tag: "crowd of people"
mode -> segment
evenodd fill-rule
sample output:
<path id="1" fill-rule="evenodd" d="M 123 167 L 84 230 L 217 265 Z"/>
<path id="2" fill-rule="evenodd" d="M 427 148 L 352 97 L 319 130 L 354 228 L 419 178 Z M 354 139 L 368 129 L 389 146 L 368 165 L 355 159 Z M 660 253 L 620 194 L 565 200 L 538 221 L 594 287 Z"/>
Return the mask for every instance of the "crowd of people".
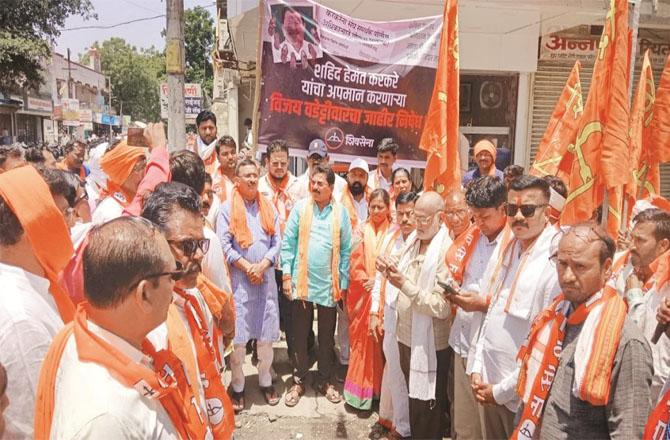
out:
<path id="1" fill-rule="evenodd" d="M 60 154 L 49 148 L 0 147 L 0 438 L 89 438 L 196 439 L 233 437 L 235 414 L 245 409 L 249 391 L 243 367 L 249 350 L 258 371 L 258 391 L 268 405 L 296 406 L 306 392 L 314 357 L 318 366 L 310 382 L 330 402 L 365 411 L 378 407 L 379 419 L 373 430 L 376 437 L 429 439 L 570 438 L 666 438 L 669 415 L 670 313 L 670 203 L 659 197 L 637 202 L 629 230 L 613 241 L 596 219 L 570 227 L 557 224 L 568 190 L 560 178 L 528 176 L 518 164 L 498 171 L 495 144 L 485 139 L 474 145 L 475 168 L 465 175 L 462 187 L 418 192 L 411 172 L 395 163 L 399 145 L 391 137 L 377 141 L 375 170 L 361 157 L 350 162 L 345 179 L 333 171 L 325 142 L 315 138 L 307 147 L 307 171 L 298 177 L 289 172 L 289 147 L 281 138 L 269 143 L 261 164 L 227 135 L 218 137 L 215 114 L 204 110 L 197 118 L 198 138 L 194 149 L 169 152 L 162 124 L 150 124 L 143 133 L 147 147 L 129 146 L 127 140 L 67 143 Z M 284 337 L 293 372 L 292 382 L 282 397 L 275 388 L 274 344 Z M 230 384 L 223 380 L 225 368 L 230 370 Z"/>

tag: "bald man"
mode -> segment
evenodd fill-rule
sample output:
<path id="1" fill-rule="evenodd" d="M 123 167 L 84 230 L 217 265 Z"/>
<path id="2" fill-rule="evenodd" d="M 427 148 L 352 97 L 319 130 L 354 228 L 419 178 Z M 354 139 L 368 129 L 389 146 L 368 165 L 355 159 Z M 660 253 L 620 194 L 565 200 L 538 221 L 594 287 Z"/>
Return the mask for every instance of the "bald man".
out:
<path id="1" fill-rule="evenodd" d="M 504 175 L 502 171 L 498 170 L 495 165 L 496 161 L 497 151 L 496 147 L 489 139 L 482 139 L 475 144 L 474 149 L 474 155 L 477 166 L 470 170 L 463 176 L 462 183 L 465 188 L 469 182 L 480 177 L 487 176 L 494 176 L 504 180 Z"/>
<path id="2" fill-rule="evenodd" d="M 379 267 L 391 285 L 399 291 L 397 306 L 397 335 L 399 346 L 401 368 L 409 387 L 409 405 L 411 433 L 413 438 L 442 438 L 444 427 L 443 413 L 448 410 L 447 391 L 447 376 L 449 367 L 448 342 L 451 308 L 437 282 L 447 282 L 450 276 L 444 261 L 446 252 L 452 243 L 448 228 L 442 224 L 440 217 L 445 207 L 442 197 L 435 192 L 428 191 L 417 200 L 415 207 L 416 233 L 410 236 L 405 249 L 398 259 L 379 257 Z"/>

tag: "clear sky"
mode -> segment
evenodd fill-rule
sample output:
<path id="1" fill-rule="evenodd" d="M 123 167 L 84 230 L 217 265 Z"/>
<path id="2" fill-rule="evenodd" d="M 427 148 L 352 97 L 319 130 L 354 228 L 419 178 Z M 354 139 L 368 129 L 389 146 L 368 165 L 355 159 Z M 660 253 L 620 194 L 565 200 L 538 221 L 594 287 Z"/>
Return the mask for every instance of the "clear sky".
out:
<path id="1" fill-rule="evenodd" d="M 165 17 L 160 17 L 152 20 L 147 20 L 106 29 L 99 29 L 63 30 L 56 42 L 56 52 L 63 54 L 70 48 L 73 60 L 77 60 L 79 54 L 83 53 L 94 41 L 103 41 L 112 37 L 121 37 L 134 46 L 147 48 L 153 46 L 162 50 L 165 44 L 160 32 L 165 28 Z M 166 14 L 166 4 L 164 0 L 91 0 L 98 16 L 97 20 L 85 20 L 80 16 L 72 16 L 66 21 L 65 29 L 86 26 L 108 26 L 139 19 Z M 200 6 L 206 7 L 213 18 L 216 14 L 215 0 L 184 0 L 185 8 Z"/>

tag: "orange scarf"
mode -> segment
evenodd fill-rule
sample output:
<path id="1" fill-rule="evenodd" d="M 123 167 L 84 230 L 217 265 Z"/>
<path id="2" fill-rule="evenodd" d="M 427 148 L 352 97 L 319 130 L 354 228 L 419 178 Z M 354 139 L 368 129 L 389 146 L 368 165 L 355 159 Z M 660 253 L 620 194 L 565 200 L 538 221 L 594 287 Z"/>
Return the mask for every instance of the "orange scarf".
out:
<path id="1" fill-rule="evenodd" d="M 643 440 L 666 440 L 668 433 L 668 425 L 670 417 L 670 389 L 663 396 L 649 416 L 643 436 Z"/>
<path id="2" fill-rule="evenodd" d="M 375 226 L 370 221 L 366 221 L 363 227 L 363 242 L 365 270 L 369 277 L 374 278 L 376 272 L 375 261 L 381 250 L 383 239 L 387 232 L 390 224 L 388 219 L 385 219 L 383 223 L 375 230 Z"/>
<path id="3" fill-rule="evenodd" d="M 191 383 L 203 388 L 205 402 L 201 402 L 202 407 L 207 408 L 209 422 L 215 438 L 231 439 L 234 426 L 234 413 L 231 402 L 223 384 L 221 373 L 222 369 L 219 362 L 215 343 L 209 336 L 204 314 L 196 298 L 180 289 L 175 289 L 175 293 L 185 300 L 184 312 L 190 331 L 189 335 L 175 305 L 171 305 L 167 320 L 169 348 L 186 364 Z M 197 360 L 192 357 L 194 348 Z M 215 329 L 211 329 L 214 335 Z"/>
<path id="4" fill-rule="evenodd" d="M 280 228 L 283 233 L 288 216 L 292 203 L 290 196 L 286 192 L 289 180 L 289 173 L 287 173 L 278 185 L 273 178 L 268 174 L 264 177 L 267 181 L 273 193 L 272 202 L 279 215 L 280 223 Z"/>
<path id="5" fill-rule="evenodd" d="M 341 203 L 345 208 L 348 211 L 352 227 L 352 231 L 355 231 L 357 227 L 360 220 L 358 217 L 357 212 L 354 205 L 354 200 L 352 195 L 347 184 L 347 186 L 342 193 L 341 199 Z M 369 187 L 366 186 L 365 191 L 364 198 L 369 201 Z"/>
<path id="6" fill-rule="evenodd" d="M 298 246 L 298 277 L 296 289 L 298 299 L 305 300 L 309 297 L 308 278 L 308 259 L 309 241 L 315 201 L 310 197 L 305 204 L 299 219 Z M 341 296 L 339 277 L 341 238 L 340 234 L 341 230 L 341 205 L 331 200 L 332 253 L 331 264 L 331 268 L 333 299 L 336 302 L 340 300 Z"/>
<path id="7" fill-rule="evenodd" d="M 248 226 L 247 222 L 245 201 L 236 185 L 232 195 L 231 206 L 231 216 L 229 230 L 239 244 L 241 248 L 246 249 L 252 245 L 254 241 L 254 237 Z M 257 192 L 256 197 L 256 203 L 258 204 L 261 221 L 261 226 L 266 233 L 271 236 L 275 234 L 274 221 L 275 214 L 271 204 L 264 196 Z"/>
<path id="8" fill-rule="evenodd" d="M 495 268 L 490 277 L 486 285 L 486 289 L 482 293 L 486 293 L 487 300 L 489 304 L 493 296 L 493 288 L 502 268 L 506 251 L 509 245 L 512 240 L 512 232 L 510 227 L 506 224 L 502 232 L 502 237 L 501 241 L 498 245 L 498 249 L 500 249 L 500 253 L 498 254 Z"/>
<path id="9" fill-rule="evenodd" d="M 147 150 L 142 147 L 136 147 L 128 146 L 126 141 L 121 141 L 121 143 L 112 150 L 105 153 L 100 161 L 100 167 L 108 176 L 106 195 L 112 195 L 118 192 L 122 194 L 128 202 L 132 199 L 134 195 L 128 193 L 122 187 L 132 172 L 139 159 L 145 157 Z"/>
<path id="10" fill-rule="evenodd" d="M 197 283 L 196 287 L 201 293 L 210 312 L 213 316 L 216 324 L 214 331 L 214 339 L 218 342 L 213 345 L 217 351 L 218 360 L 220 364 L 223 364 L 224 354 L 219 351 L 219 346 L 218 341 L 223 337 L 221 329 L 224 322 L 233 323 L 233 329 L 236 317 L 235 306 L 234 302 L 232 298 L 232 294 L 227 293 L 220 289 L 210 280 L 201 273 L 200 273 L 197 279 Z"/>
<path id="11" fill-rule="evenodd" d="M 74 306 L 66 291 L 58 281 L 58 275 L 65 268 L 74 252 L 69 230 L 62 214 L 57 207 L 46 183 L 35 169 L 31 166 L 23 166 L 0 174 L 0 196 L 16 216 L 24 231 L 29 241 L 34 254 L 45 273 L 45 277 L 50 281 L 50 290 L 55 302 L 62 320 L 66 323 L 72 320 L 75 310 Z"/>
<path id="12" fill-rule="evenodd" d="M 462 283 L 465 269 L 475 249 L 480 237 L 480 231 L 478 226 L 472 224 L 462 233 L 456 237 L 445 256 L 445 263 L 451 272 L 453 278 L 460 286 Z"/>
<path id="13" fill-rule="evenodd" d="M 587 337 L 586 341 L 591 350 L 588 359 L 575 359 L 575 374 L 573 390 L 578 398 L 594 406 L 605 406 L 609 400 L 612 369 L 627 312 L 625 303 L 612 287 L 606 286 L 603 290 L 593 296 L 568 316 L 571 306 L 563 294 L 559 295 L 551 306 L 543 311 L 535 320 L 531 328 L 526 344 L 520 348 L 517 359 L 522 363 L 516 392 L 525 403 L 519 424 L 510 438 L 532 438 L 534 431 L 540 424 L 544 405 L 549 395 L 558 366 L 565 336 L 565 325 L 577 325 L 585 322 L 591 313 L 597 313 L 592 317 L 597 320 L 591 333 L 586 333 L 588 325 L 584 326 L 578 338 Z"/>
<path id="14" fill-rule="evenodd" d="M 173 353 L 167 350 L 156 351 L 146 338 L 143 344 L 143 352 L 153 360 L 154 370 L 131 360 L 117 349 L 89 330 L 87 320 L 86 303 L 82 303 L 77 310 L 74 321 L 68 325 L 55 337 L 43 363 L 40 375 L 35 408 L 35 438 L 40 439 L 50 438 L 55 399 L 55 388 L 58 368 L 65 348 L 71 336 L 74 336 L 79 360 L 85 362 L 93 362 L 107 369 L 112 376 L 126 387 L 135 389 L 145 397 L 159 400 L 182 439 L 204 439 L 208 434 L 209 429 L 198 406 L 194 405 L 195 397 L 181 362 Z"/>
<path id="15" fill-rule="evenodd" d="M 394 245 L 398 237 L 402 232 L 399 226 L 395 224 L 394 228 L 396 229 L 391 233 L 391 235 L 385 247 L 382 243 L 382 248 L 379 253 L 379 255 L 390 255 Z M 383 325 L 386 290 L 387 282 L 386 277 L 382 276 L 381 281 L 380 293 L 379 308 L 378 314 L 380 322 Z"/>
<path id="16" fill-rule="evenodd" d="M 228 194 L 232 192 L 234 188 L 234 183 L 229 177 L 222 173 L 220 168 L 217 168 L 212 180 L 214 180 L 212 189 L 217 195 L 222 205 L 227 199 Z"/>

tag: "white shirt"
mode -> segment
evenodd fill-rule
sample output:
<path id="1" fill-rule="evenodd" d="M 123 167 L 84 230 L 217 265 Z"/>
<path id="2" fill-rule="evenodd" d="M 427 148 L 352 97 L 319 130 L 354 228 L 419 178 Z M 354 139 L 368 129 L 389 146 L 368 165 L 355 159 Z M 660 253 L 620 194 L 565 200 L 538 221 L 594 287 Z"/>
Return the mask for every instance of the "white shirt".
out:
<path id="1" fill-rule="evenodd" d="M 368 186 L 373 190 L 377 189 L 378 187 L 376 184 L 377 176 L 379 176 L 379 188 L 381 188 L 389 192 L 392 185 L 391 186 L 391 181 L 386 179 L 379 171 L 378 169 L 370 172 L 368 179 Z M 394 163 L 393 169 L 396 168 Z"/>
<path id="2" fill-rule="evenodd" d="M 70 337 L 64 350 L 57 373 L 54 409 L 51 431 L 51 439 L 179 439 L 178 434 L 165 410 L 157 399 L 150 399 L 142 396 L 136 389 L 127 387 L 111 376 L 107 369 L 93 362 L 83 362 L 79 360 L 75 338 Z M 121 338 L 88 321 L 89 330 L 113 346 L 133 361 L 151 367 L 150 360 L 140 351 Z"/>
<path id="3" fill-rule="evenodd" d="M 383 277 L 382 273 L 376 270 L 375 275 L 375 283 L 371 292 L 371 304 L 370 313 L 378 313 L 380 308 L 381 292 Z M 396 309 L 397 297 L 398 290 L 394 288 L 387 281 L 385 302 L 384 306 L 387 306 L 394 310 Z M 399 257 L 400 253 L 404 246 L 405 242 L 402 233 L 399 233 L 395 239 L 387 256 Z M 392 230 L 387 234 L 394 234 L 396 230 Z M 383 244 L 386 245 L 386 237 Z"/>
<path id="4" fill-rule="evenodd" d="M 310 195 L 309 187 L 310 175 L 308 170 L 297 178 L 296 184 L 292 185 L 291 189 L 289 192 L 293 200 L 297 201 L 307 197 Z M 347 181 L 335 173 L 335 181 L 334 185 L 333 196 L 336 200 L 340 200 L 342 194 L 347 185 Z"/>
<path id="5" fill-rule="evenodd" d="M 504 262 L 494 286 L 502 285 L 499 294 L 494 296 L 479 333 L 475 348 L 472 372 L 481 374 L 483 382 L 493 384 L 493 395 L 496 402 L 507 407 L 511 412 L 516 412 L 520 401 L 516 393 L 516 388 L 519 371 L 516 358 L 518 352 L 528 335 L 532 322 L 541 311 L 550 305 L 554 298 L 560 291 L 556 269 L 549 259 L 551 239 L 556 233 L 556 229 L 548 225 L 533 246 L 525 252 L 521 252 L 520 243 L 516 242 L 505 256 Z M 507 312 L 505 310 L 511 290 L 511 286 L 519 270 L 522 257 L 526 252 L 530 253 L 519 275 L 513 299 Z M 494 267 L 497 261 L 490 260 Z M 509 261 L 510 251 L 513 261 Z"/>
<path id="6" fill-rule="evenodd" d="M 204 237 L 210 241 L 208 252 L 204 256 L 202 264 L 202 271 L 204 275 L 214 283 L 217 287 L 225 292 L 232 292 L 229 273 L 220 241 L 218 237 L 214 231 L 208 227 L 204 227 Z"/>
<path id="7" fill-rule="evenodd" d="M 357 218 L 360 225 L 367 220 L 368 214 L 368 202 L 365 196 L 362 197 L 360 201 L 358 201 L 352 196 L 353 205 L 356 212 Z"/>
<path id="8" fill-rule="evenodd" d="M 652 354 L 653 370 L 654 374 L 652 378 L 651 391 L 651 396 L 652 402 L 656 402 L 665 383 L 670 376 L 670 339 L 663 335 L 656 344 L 652 344 L 651 341 L 658 323 L 656 316 L 657 312 L 662 300 L 670 296 L 670 285 L 666 283 L 658 293 L 655 283 L 642 297 L 640 302 L 634 303 L 629 302 L 629 315 L 640 328 L 649 342 Z"/>
<path id="9" fill-rule="evenodd" d="M 483 297 L 480 284 L 487 266 L 501 237 L 503 232 L 501 231 L 495 239 L 489 242 L 488 238 L 483 234 L 481 234 L 476 246 L 463 274 L 463 282 L 461 288 L 463 291 L 476 293 Z M 449 344 L 454 350 L 454 352 L 464 358 L 468 356 L 471 344 L 471 324 L 475 315 L 481 316 L 482 312 L 467 312 L 458 307 L 450 332 Z"/>
<path id="10" fill-rule="evenodd" d="M 92 223 L 95 225 L 99 225 L 122 216 L 124 208 L 113 196 L 108 196 L 100 202 L 95 210 L 92 214 Z"/>
<path id="11" fill-rule="evenodd" d="M 54 337 L 64 326 L 59 314 L 54 300 L 49 291 L 50 282 L 46 279 L 25 271 L 21 268 L 0 263 L 0 362 L 7 370 L 8 384 L 6 393 L 10 403 L 4 413 L 4 417 L 7 424 L 4 438 L 19 439 L 32 439 L 34 428 L 34 410 L 40 367 Z"/>

